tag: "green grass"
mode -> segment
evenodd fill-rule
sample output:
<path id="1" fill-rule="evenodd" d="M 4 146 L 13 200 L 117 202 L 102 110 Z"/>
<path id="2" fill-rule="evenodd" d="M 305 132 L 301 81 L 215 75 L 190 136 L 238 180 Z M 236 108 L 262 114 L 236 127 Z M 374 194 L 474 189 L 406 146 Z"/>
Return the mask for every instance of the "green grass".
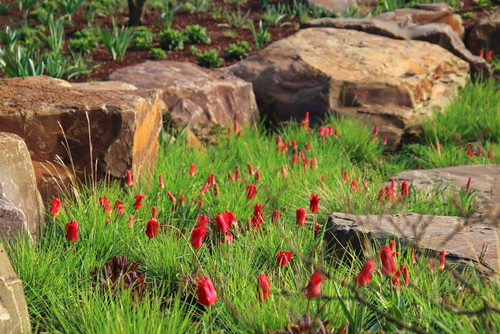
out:
<path id="1" fill-rule="evenodd" d="M 404 147 L 402 153 L 391 157 L 374 138 L 369 128 L 349 119 L 332 119 L 325 121 L 338 131 L 338 137 L 320 138 L 316 128 L 310 133 L 296 124 L 287 124 L 277 130 L 283 141 L 297 140 L 298 153 L 303 150 L 307 159 L 317 158 L 317 167 L 304 169 L 301 159 L 292 167 L 292 145 L 285 154 L 276 152 L 277 133 L 269 133 L 259 125 L 243 129 L 240 136 L 221 131 L 204 147 L 186 147 L 182 130 L 175 141 L 162 141 L 155 172 L 136 180 L 133 190 L 116 182 L 102 182 L 90 188 L 81 187 L 77 198 L 63 198 L 61 214 L 54 219 L 50 217 L 36 245 L 22 238 L 7 245 L 13 265 L 23 282 L 33 327 L 37 332 L 68 333 L 248 333 L 285 329 L 289 325 L 288 316 L 296 324 L 306 313 L 328 325 L 333 334 L 348 322 L 349 333 L 375 331 L 380 328 L 389 333 L 411 331 L 401 326 L 433 333 L 500 332 L 500 310 L 473 313 L 486 305 L 497 306 L 500 292 L 497 276 L 485 281 L 478 278 L 472 270 L 466 270 L 456 277 L 451 270 L 437 271 L 438 258 L 431 254 L 421 255 L 416 263 L 411 263 L 408 249 L 398 249 L 397 263 L 409 267 L 411 286 L 401 286 L 401 292 L 391 289 L 390 280 L 379 274 L 380 263 L 369 287 L 357 288 L 353 282 L 365 262 L 348 251 L 342 259 L 332 258 L 314 234 L 315 223 L 325 226 L 329 215 L 335 211 L 369 214 L 410 212 L 441 215 L 459 215 L 461 211 L 452 204 L 451 195 L 436 190 L 423 194 L 410 187 L 410 196 L 392 201 L 378 201 L 378 191 L 390 176 L 409 167 L 438 167 L 460 163 L 496 163 L 496 158 L 471 158 L 456 151 L 466 144 L 450 139 L 456 135 L 465 140 L 476 141 L 480 132 L 483 147 L 498 150 L 498 114 L 490 111 L 499 105 L 492 81 L 470 83 L 450 110 L 425 127 L 422 144 Z M 103 266 L 110 257 L 123 255 L 139 265 L 137 271 L 144 272 L 152 288 L 141 301 L 126 289 L 110 290 L 91 287 L 94 279 L 90 271 Z M 213 217 L 227 210 L 233 211 L 238 220 L 238 226 L 231 229 L 235 239 L 233 244 L 220 244 L 222 235 L 215 230 Z M 215 305 L 206 308 L 197 302 L 196 285 L 199 276 L 210 276 L 220 298 Z M 201 248 L 195 251 L 188 240 L 199 214 L 207 214 L 211 219 L 209 231 Z M 312 273 L 318 267 L 327 277 L 320 298 L 309 301 L 302 293 Z M 271 282 L 271 299 L 261 303 L 256 299 L 257 276 L 266 272 Z M 125 202 L 125 215 L 117 216 L 116 210 L 108 217 L 99 204 L 100 196 Z M 145 234 L 145 227 L 153 205 L 158 208 L 159 234 L 150 240 Z M 262 204 L 266 220 L 260 229 L 246 230 L 256 202 Z M 79 222 L 79 240 L 73 244 L 66 239 L 64 227 L 72 218 Z M 293 251 L 292 261 L 283 268 L 277 265 L 275 257 L 279 251 Z M 476 124 L 467 124 L 452 114 L 466 113 L 468 106 L 475 109 Z M 212 186 L 204 196 L 199 192 L 212 172 L 216 175 L 217 197 Z M 322 198 L 317 215 L 309 213 L 309 197 L 313 193 Z M 308 213 L 306 226 L 295 225 L 295 210 L 304 207 Z M 181 193 L 187 200 L 174 211 L 166 190 L 173 193 L 179 203 Z M 248 184 L 255 184 L 258 190 L 255 199 L 247 200 L 244 190 Z M 247 163 L 261 170 L 262 180 L 258 181 L 249 175 Z M 227 181 L 227 173 L 238 168 L 244 181 Z M 132 207 L 137 193 L 145 194 L 142 207 L 135 211 Z M 272 210 L 280 210 L 281 216 L 278 226 L 271 223 Z M 434 150 L 435 133 L 440 135 L 441 156 Z M 431 274 L 427 255 L 434 259 L 435 271 Z M 165 189 L 159 189 L 158 174 L 163 174 Z M 377 259 L 378 246 L 368 252 L 369 257 Z M 191 164 L 196 164 L 196 173 L 192 178 L 188 172 Z M 351 188 L 351 179 L 360 184 L 358 192 Z M 371 190 L 365 191 L 361 183 L 363 178 Z M 133 228 L 128 227 L 131 213 L 134 217 Z M 348 172 L 348 183 L 343 180 L 343 172 Z M 198 205 L 198 197 L 203 197 L 203 208 Z M 413 157 L 405 152 L 418 152 Z M 289 177 L 282 176 L 284 167 Z"/>

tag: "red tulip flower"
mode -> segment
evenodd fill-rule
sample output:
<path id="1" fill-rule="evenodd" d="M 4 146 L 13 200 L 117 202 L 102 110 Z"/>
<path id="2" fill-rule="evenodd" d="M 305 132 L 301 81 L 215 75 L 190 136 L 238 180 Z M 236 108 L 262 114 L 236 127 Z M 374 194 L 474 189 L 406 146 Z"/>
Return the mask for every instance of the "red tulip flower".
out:
<path id="1" fill-rule="evenodd" d="M 235 180 L 240 180 L 240 171 L 239 169 L 235 169 Z"/>
<path id="2" fill-rule="evenodd" d="M 111 205 L 110 204 L 107 198 L 108 197 L 99 197 L 99 202 L 103 208 L 104 212 L 108 214 L 110 214 L 112 211 Z"/>
<path id="3" fill-rule="evenodd" d="M 301 127 L 307 129 L 309 126 L 309 112 L 307 112 L 306 111 L 305 116 L 304 120 L 301 123 Z"/>
<path id="4" fill-rule="evenodd" d="M 58 198 L 53 198 L 51 203 L 50 214 L 55 217 L 56 216 L 60 214 L 61 202 L 62 201 Z"/>
<path id="5" fill-rule="evenodd" d="M 116 200 L 113 207 L 116 209 L 117 209 L 117 215 L 119 215 L 119 216 L 124 214 L 125 207 L 122 201 Z"/>
<path id="6" fill-rule="evenodd" d="M 129 215 L 128 229 L 129 228 L 133 228 L 134 220 L 134 215 Z"/>
<path id="7" fill-rule="evenodd" d="M 469 146 L 466 150 L 467 151 L 467 155 L 472 158 L 476 156 L 475 155 L 473 151 Z"/>
<path id="8" fill-rule="evenodd" d="M 228 231 L 230 227 L 229 223 L 225 220 L 223 215 L 220 213 L 219 212 L 214 220 L 214 221 L 216 225 L 217 231 L 221 233 L 224 233 Z"/>
<path id="9" fill-rule="evenodd" d="M 439 269 L 440 271 L 444 270 L 445 265 L 445 261 L 446 253 L 444 249 L 441 251 L 440 258 L 440 262 Z"/>
<path id="10" fill-rule="evenodd" d="M 381 259 L 382 263 L 382 274 L 389 276 L 395 275 L 397 271 L 397 267 L 396 262 L 394 258 L 394 255 L 399 253 L 393 251 L 389 246 L 384 246 L 381 252 L 379 255 Z"/>
<path id="11" fill-rule="evenodd" d="M 301 226 L 305 225 L 306 221 L 306 210 L 302 208 L 300 208 L 296 210 L 296 224 Z"/>
<path id="12" fill-rule="evenodd" d="M 78 234 L 78 230 L 79 226 L 76 220 L 71 220 L 70 222 L 65 225 L 66 231 L 66 235 L 67 239 L 71 242 L 75 242 L 77 241 L 79 237 Z"/>
<path id="13" fill-rule="evenodd" d="M 350 181 L 351 185 L 351 189 L 354 191 L 359 191 L 359 187 L 356 181 L 354 180 L 352 180 Z"/>
<path id="14" fill-rule="evenodd" d="M 235 180 L 231 171 L 228 171 L 228 176 L 227 180 L 230 181 L 235 181 Z"/>
<path id="15" fill-rule="evenodd" d="M 225 211 L 223 216 L 226 222 L 231 226 L 236 226 L 238 223 L 236 218 L 234 214 L 230 211 Z"/>
<path id="16" fill-rule="evenodd" d="M 132 177 L 131 172 L 130 170 L 126 170 L 126 180 L 125 184 L 128 186 L 133 186 L 133 182 L 134 184 Z"/>
<path id="17" fill-rule="evenodd" d="M 200 279 L 197 286 L 197 292 L 198 300 L 201 304 L 206 306 L 210 306 L 216 303 L 217 299 L 217 294 L 213 285 L 210 279 L 206 276 Z"/>
<path id="18" fill-rule="evenodd" d="M 197 227 L 201 226 L 208 227 L 209 221 L 209 217 L 205 215 L 199 215 L 197 221 Z"/>
<path id="19" fill-rule="evenodd" d="M 190 167 L 189 174 L 192 178 L 195 175 L 196 171 L 196 166 L 195 164 L 191 164 Z"/>
<path id="20" fill-rule="evenodd" d="M 164 182 L 163 177 L 160 173 L 158 177 L 159 179 L 159 187 L 160 189 L 164 189 Z"/>
<path id="21" fill-rule="evenodd" d="M 320 224 L 316 224 L 315 226 L 314 233 L 314 238 L 317 238 L 319 235 L 321 230 L 321 226 Z"/>
<path id="22" fill-rule="evenodd" d="M 374 262 L 372 259 L 368 259 L 361 271 L 356 278 L 356 281 L 359 286 L 367 286 L 370 282 L 373 274 L 375 270 L 374 266 Z"/>
<path id="23" fill-rule="evenodd" d="M 292 257 L 292 252 L 288 251 L 280 251 L 277 255 L 276 257 L 278 265 L 282 267 L 286 266 L 288 264 Z"/>
<path id="24" fill-rule="evenodd" d="M 259 301 L 260 302 L 264 301 L 270 298 L 271 291 L 270 290 L 270 285 L 268 277 L 266 274 L 262 274 L 258 276 L 257 293 L 257 297 Z"/>
<path id="25" fill-rule="evenodd" d="M 176 202 L 176 199 L 174 195 L 169 191 L 166 192 L 169 197 L 170 201 L 174 203 Z"/>
<path id="26" fill-rule="evenodd" d="M 246 186 L 246 196 L 248 200 L 249 200 L 253 199 L 256 195 L 257 191 L 257 187 L 255 185 L 251 184 Z"/>
<path id="27" fill-rule="evenodd" d="M 403 264 L 401 264 L 400 267 L 400 272 L 402 273 L 405 284 L 407 287 L 410 283 L 409 281 L 409 277 L 408 268 Z"/>
<path id="28" fill-rule="evenodd" d="M 366 181 L 363 179 L 361 181 L 363 185 L 365 191 L 369 191 L 369 186 L 368 186 Z"/>
<path id="29" fill-rule="evenodd" d="M 343 175 L 343 181 L 346 182 L 348 181 L 348 172 L 346 171 L 344 171 L 342 175 Z"/>
<path id="30" fill-rule="evenodd" d="M 409 194 L 409 188 L 408 183 L 407 181 L 403 181 L 401 184 L 401 195 L 404 196 L 408 196 Z"/>
<path id="31" fill-rule="evenodd" d="M 146 230 L 145 232 L 146 234 L 150 239 L 156 236 L 158 232 L 159 226 L 158 222 L 154 220 L 151 219 L 147 221 Z"/>
<path id="32" fill-rule="evenodd" d="M 255 173 L 253 168 L 251 164 L 249 163 L 248 165 L 247 163 L 248 169 L 249 174 L 253 176 Z"/>
<path id="33" fill-rule="evenodd" d="M 292 166 L 295 166 L 297 164 L 298 158 L 298 154 L 293 154 L 292 161 Z"/>
<path id="34" fill-rule="evenodd" d="M 472 182 L 472 178 L 470 177 L 469 177 L 467 182 L 466 185 L 466 190 L 469 191 L 471 187 Z"/>
<path id="35" fill-rule="evenodd" d="M 318 195 L 314 194 L 311 194 L 310 197 L 310 207 L 309 205 L 310 210 L 312 213 L 316 213 L 318 211 L 319 205 L 319 201 L 323 200 L 321 199 L 320 199 Z"/>
<path id="36" fill-rule="evenodd" d="M 234 235 L 232 233 L 228 232 L 224 235 L 225 236 L 221 238 L 221 243 L 224 244 L 227 242 L 227 243 L 232 244 L 234 240 Z"/>
<path id="37" fill-rule="evenodd" d="M 252 219 L 251 217 L 251 222 L 252 226 L 256 228 L 260 228 L 260 225 L 265 222 L 264 221 L 265 216 L 263 212 L 262 211 L 262 205 L 258 203 L 254 206 L 254 213 Z"/>
<path id="38" fill-rule="evenodd" d="M 145 196 L 141 194 L 137 194 L 139 195 L 135 196 L 136 201 L 133 205 L 133 207 L 136 211 L 137 210 L 142 206 L 142 200 Z"/>
<path id="39" fill-rule="evenodd" d="M 197 227 L 192 230 L 191 237 L 191 244 L 193 248 L 197 249 L 201 247 L 203 242 L 203 239 L 207 233 L 206 228 L 204 225 L 198 225 Z"/>
<path id="40" fill-rule="evenodd" d="M 310 280 L 304 291 L 304 295 L 309 298 L 314 298 L 318 297 L 321 293 L 321 287 L 322 281 L 323 281 L 327 279 L 327 277 L 321 275 L 321 272 L 317 269 L 312 275 Z"/>
<path id="41" fill-rule="evenodd" d="M 260 168 L 257 168 L 255 176 L 255 180 L 258 182 L 261 181 L 261 173 Z"/>
<path id="42" fill-rule="evenodd" d="M 399 279 L 401 274 L 398 270 L 395 275 L 392 277 L 391 282 L 391 288 L 396 287 L 399 293 L 400 291 L 400 281 Z"/>

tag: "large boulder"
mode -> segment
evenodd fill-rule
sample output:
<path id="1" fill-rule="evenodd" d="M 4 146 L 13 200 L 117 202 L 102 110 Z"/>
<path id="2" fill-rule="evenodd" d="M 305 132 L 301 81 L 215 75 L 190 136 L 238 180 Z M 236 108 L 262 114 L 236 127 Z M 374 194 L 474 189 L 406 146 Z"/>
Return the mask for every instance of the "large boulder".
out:
<path id="1" fill-rule="evenodd" d="M 9 333 L 16 334 L 31 333 L 31 325 L 22 283 L 14 271 L 3 245 L 0 242 L 0 333 Z"/>
<path id="2" fill-rule="evenodd" d="M 305 112 L 309 112 L 313 121 L 321 120 L 331 113 L 352 115 L 361 118 L 370 125 L 379 125 L 381 135 L 388 135 L 390 147 L 396 146 L 403 134 L 417 132 L 421 123 L 436 110 L 443 110 L 457 94 L 457 89 L 464 86 L 468 75 L 468 64 L 440 47 L 425 42 L 393 39 L 351 30 L 328 28 L 311 28 L 302 30 L 291 36 L 273 43 L 259 53 L 225 69 L 243 79 L 252 82 L 260 111 L 273 123 L 303 118 Z"/>
<path id="3" fill-rule="evenodd" d="M 360 254 L 376 241 L 380 244 L 385 245 L 388 239 L 395 239 L 401 244 L 415 247 L 419 253 L 424 253 L 430 256 L 435 256 L 445 249 L 447 259 L 462 265 L 468 263 L 474 265 L 477 269 L 488 272 L 500 270 L 499 257 L 497 250 L 498 221 L 500 212 L 496 212 L 494 218 L 488 221 L 481 219 L 465 219 L 458 217 L 448 217 L 429 215 L 421 215 L 412 213 L 392 215 L 358 215 L 339 213 L 332 214 L 327 223 L 325 237 L 330 250 L 341 257 L 348 247 L 351 247 Z"/>
<path id="4" fill-rule="evenodd" d="M 493 14 L 486 16 L 479 21 L 474 27 L 471 32 L 467 37 L 466 41 L 467 47 L 477 55 L 482 48 L 486 51 L 491 50 L 494 55 L 500 55 L 500 8 L 498 8 Z"/>
<path id="5" fill-rule="evenodd" d="M 492 205 L 500 205 L 500 165 L 488 164 L 490 165 L 469 165 L 423 170 L 416 170 L 406 171 L 396 174 L 393 178 L 399 182 L 406 181 L 415 189 L 422 192 L 427 192 L 433 189 L 450 189 L 456 193 L 465 188 L 470 177 L 471 179 L 470 189 L 477 192 L 476 202 L 478 209 L 483 210 Z"/>
<path id="6" fill-rule="evenodd" d="M 110 91 L 82 90 L 73 88 L 67 81 L 41 76 L 0 80 L 0 131 L 6 131 L 17 134 L 25 140 L 33 161 L 52 164 L 65 165 L 67 169 L 81 178 L 95 171 L 94 163 L 97 159 L 98 176 L 108 174 L 114 177 L 124 177 L 127 169 L 131 170 L 134 175 L 138 176 L 142 170 L 151 168 L 155 164 L 158 148 L 158 135 L 161 125 L 162 104 L 160 91 L 148 90 Z"/>
<path id="7" fill-rule="evenodd" d="M 236 120 L 241 125 L 247 125 L 258 117 L 258 112 L 251 84 L 229 74 L 223 74 L 203 68 L 188 62 L 162 61 L 147 61 L 140 64 L 118 69 L 110 75 L 108 79 L 130 83 L 139 88 L 157 88 L 163 90 L 163 100 L 169 110 L 164 114 L 164 121 L 170 121 L 175 125 L 187 125 L 192 129 L 198 130 L 215 125 L 229 126 Z"/>
<path id="8" fill-rule="evenodd" d="M 3 237 L 16 238 L 20 232 L 27 232 L 32 236 L 37 233 L 43 212 L 43 206 L 41 197 L 37 187 L 36 178 L 28 149 L 23 139 L 15 134 L 0 132 L 0 166 L 0 235 Z"/>

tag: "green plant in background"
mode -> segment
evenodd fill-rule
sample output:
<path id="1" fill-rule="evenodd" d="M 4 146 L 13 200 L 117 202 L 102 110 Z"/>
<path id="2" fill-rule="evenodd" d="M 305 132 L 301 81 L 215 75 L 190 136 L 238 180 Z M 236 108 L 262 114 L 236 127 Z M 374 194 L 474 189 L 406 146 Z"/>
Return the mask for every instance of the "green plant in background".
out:
<path id="1" fill-rule="evenodd" d="M 166 53 L 163 49 L 159 48 L 152 48 L 149 52 L 152 58 L 158 60 L 165 59 L 167 58 L 167 54 Z"/>
<path id="2" fill-rule="evenodd" d="M 17 30 L 13 29 L 8 26 L 6 26 L 5 31 L 4 33 L 0 32 L 0 40 L 7 50 L 12 51 L 20 38 L 20 36 Z"/>
<path id="3" fill-rule="evenodd" d="M 95 32 L 89 29 L 83 29 L 74 33 L 74 39 L 69 40 L 69 50 L 73 53 L 84 55 L 89 54 L 93 51 L 98 47 L 99 39 L 100 32 Z"/>
<path id="4" fill-rule="evenodd" d="M 228 56 L 234 59 L 240 60 L 244 59 L 248 57 L 248 51 L 250 47 L 248 42 L 246 41 L 238 41 L 238 42 L 230 44 L 228 48 L 227 49 Z"/>
<path id="5" fill-rule="evenodd" d="M 223 60 L 215 49 L 212 49 L 198 54 L 196 62 L 197 65 L 207 68 L 213 68 L 220 67 L 222 64 Z"/>
<path id="6" fill-rule="evenodd" d="M 29 28 L 31 27 L 26 26 L 22 26 L 17 30 L 18 34 L 18 40 L 19 44 L 25 48 L 29 49 L 33 49 L 37 50 L 42 48 L 43 44 L 39 37 L 37 36 L 41 34 L 40 30 Z"/>
<path id="7" fill-rule="evenodd" d="M 194 44 L 200 43 L 209 44 L 211 43 L 211 40 L 205 28 L 199 25 L 190 25 L 185 28 L 185 29 L 184 33 L 186 42 Z"/>
<path id="8" fill-rule="evenodd" d="M 212 7 L 212 3 L 211 0 L 190 0 L 186 2 L 185 2 L 183 6 L 183 8 L 193 14 L 194 13 L 205 13 L 209 11 Z"/>
<path id="9" fill-rule="evenodd" d="M 185 38 L 184 34 L 180 31 L 172 29 L 166 29 L 159 35 L 160 41 L 160 47 L 166 50 L 173 50 L 182 49 L 184 48 L 184 44 Z"/>
<path id="10" fill-rule="evenodd" d="M 122 61 L 129 45 L 132 41 L 135 34 L 132 29 L 127 27 L 123 27 L 119 28 L 113 20 L 113 36 L 109 29 L 105 28 L 101 30 L 101 39 L 114 60 L 118 59 Z"/>
<path id="11" fill-rule="evenodd" d="M 72 20 L 72 16 L 77 12 L 85 1 L 86 0 L 60 0 L 60 5 L 62 12 L 66 14 L 70 21 Z"/>
<path id="12" fill-rule="evenodd" d="M 0 3 L 0 15 L 4 15 L 9 13 L 11 11 L 11 7 L 7 4 Z"/>
<path id="13" fill-rule="evenodd" d="M 51 50 L 55 54 L 61 52 L 64 42 L 64 18 L 53 19 L 52 17 L 48 20 L 48 24 L 50 35 L 48 36 L 44 36 L 45 41 Z"/>
<path id="14" fill-rule="evenodd" d="M 287 16 L 285 12 L 282 11 L 282 7 L 280 6 L 268 6 L 267 5 L 266 10 L 262 16 L 262 18 L 266 26 L 281 26 L 283 19 Z"/>
<path id="15" fill-rule="evenodd" d="M 95 20 L 95 16 L 104 17 L 110 16 L 115 14 L 119 11 L 122 6 L 119 0 L 118 5 L 116 0 L 95 0 L 89 1 L 84 3 L 83 5 L 85 13 L 86 20 L 89 24 Z"/>
<path id="16" fill-rule="evenodd" d="M 249 25 L 251 23 L 250 16 L 250 11 L 251 10 L 247 11 L 243 16 L 239 7 L 235 10 L 237 11 L 232 11 L 225 8 L 223 12 L 223 16 L 227 21 L 229 25 L 230 26 L 234 28 L 242 28 Z"/>
<path id="17" fill-rule="evenodd" d="M 139 27 L 133 27 L 132 29 L 134 33 L 134 35 L 131 43 L 132 43 L 133 48 L 137 50 L 141 50 L 148 49 L 151 45 L 153 41 L 153 33 L 150 28 L 149 28 L 145 26 L 141 26 Z"/>
<path id="18" fill-rule="evenodd" d="M 172 5 L 169 1 L 164 1 L 161 6 L 162 12 L 160 16 L 162 24 L 162 29 L 170 29 L 172 24 L 175 13 L 183 6 L 179 5 L 173 6 Z"/>
<path id="19" fill-rule="evenodd" d="M 17 46 L 11 51 L 4 51 L 2 58 L 2 62 L 4 65 L 4 69 L 9 77 L 18 77 L 35 76 L 42 75 L 44 70 L 44 63 L 40 60 L 36 60 L 36 57 L 27 49 L 22 48 L 24 47 Z"/>
<path id="20" fill-rule="evenodd" d="M 257 32 L 254 25 L 252 21 L 250 28 L 253 37 L 255 42 L 256 50 L 261 50 L 263 47 L 265 43 L 269 42 L 271 38 L 271 34 L 267 31 L 267 27 L 263 26 L 262 20 L 259 21 L 259 27 L 258 25 L 259 30 Z"/>
<path id="21" fill-rule="evenodd" d="M 20 11 L 25 13 L 25 17 L 26 16 L 28 11 L 36 4 L 37 0 L 17 0 L 19 9 Z"/>
<path id="22" fill-rule="evenodd" d="M 81 55 L 75 54 L 70 55 L 72 56 L 66 56 L 59 54 L 48 54 L 43 57 L 43 61 L 48 75 L 55 78 L 60 78 L 69 79 L 78 78 L 89 75 L 92 68 L 88 63 L 88 62 L 83 59 Z"/>

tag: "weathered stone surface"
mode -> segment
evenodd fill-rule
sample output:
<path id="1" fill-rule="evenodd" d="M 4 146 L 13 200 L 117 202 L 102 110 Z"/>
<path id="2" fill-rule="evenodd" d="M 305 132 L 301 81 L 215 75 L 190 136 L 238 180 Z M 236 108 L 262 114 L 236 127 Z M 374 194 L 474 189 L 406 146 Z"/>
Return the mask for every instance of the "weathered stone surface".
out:
<path id="1" fill-rule="evenodd" d="M 470 176 L 472 178 L 471 187 L 472 190 L 477 190 L 477 204 L 481 210 L 490 205 L 500 205 L 500 165 L 489 165 L 468 165 L 434 169 L 405 171 L 393 176 L 398 182 L 407 181 L 416 189 L 423 192 L 427 192 L 433 189 L 448 189 L 452 188 L 457 192 L 465 187 Z"/>
<path id="2" fill-rule="evenodd" d="M 23 139 L 16 135 L 11 133 L 0 132 L 0 235 L 12 238 L 16 238 L 19 232 L 24 231 L 32 235 L 37 233 L 43 212 L 43 206 L 39 191 L 38 191 L 33 167 L 28 149 Z"/>
<path id="3" fill-rule="evenodd" d="M 31 333 L 31 328 L 28 311 L 24 294 L 22 283 L 14 271 L 2 244 L 0 242 L 0 333 L 10 333 L 14 334 Z"/>
<path id="4" fill-rule="evenodd" d="M 223 74 L 205 69 L 189 62 L 161 61 L 148 61 L 140 64 L 119 69 L 110 75 L 110 80 L 117 80 L 129 83 L 139 88 L 157 88 L 163 90 L 163 99 L 169 110 L 164 116 L 164 121 L 171 120 L 174 124 L 187 125 L 193 129 L 200 129 L 205 126 L 218 125 L 229 126 L 235 120 L 244 126 L 259 116 L 251 84 L 229 74 Z"/>
<path id="5" fill-rule="evenodd" d="M 492 50 L 495 56 L 500 54 L 500 9 L 497 9 L 494 13 L 481 19 L 474 27 L 471 32 L 467 37 L 466 42 L 467 46 L 474 54 L 478 54 L 480 49 L 488 50 Z"/>
<path id="6" fill-rule="evenodd" d="M 368 13 L 372 9 L 376 8 L 378 4 L 378 0 L 307 0 L 308 3 L 332 12 L 343 12 L 351 9 L 355 9 L 359 10 L 359 12 L 363 14 Z"/>
<path id="7" fill-rule="evenodd" d="M 72 83 L 71 85 L 73 88 L 83 90 L 137 90 L 137 87 L 127 83 L 118 81 L 101 81 L 97 82 L 92 82 Z"/>
<path id="8" fill-rule="evenodd" d="M 332 18 L 321 18 L 304 22 L 301 27 L 305 28 L 316 27 L 327 27 L 343 29 L 349 29 L 366 32 L 372 34 L 397 39 L 408 39 L 424 41 L 441 46 L 456 56 L 468 62 L 473 75 L 481 74 L 488 77 L 492 74 L 492 70 L 485 60 L 472 54 L 467 48 L 450 25 L 439 23 L 416 24 L 407 26 L 392 20 L 383 20 L 378 18 L 366 19 Z"/>
<path id="9" fill-rule="evenodd" d="M 271 121 L 277 122 L 303 118 L 305 112 L 310 112 L 312 122 L 322 119 L 331 112 L 358 116 L 371 125 L 378 124 L 382 136 L 388 135 L 390 147 L 395 147 L 403 133 L 418 132 L 419 124 L 436 109 L 442 110 L 456 94 L 457 88 L 464 86 L 469 65 L 438 46 L 418 41 L 397 40 L 352 30 L 328 28 L 311 28 L 302 30 L 291 36 L 273 43 L 259 53 L 225 69 L 243 79 L 252 82 L 260 111 Z"/>
<path id="10" fill-rule="evenodd" d="M 124 177 L 128 168 L 137 177 L 142 169 L 149 169 L 155 163 L 158 149 L 158 134 L 161 127 L 161 114 L 162 110 L 161 92 L 152 90 L 112 91 L 93 91 L 73 89 L 68 82 L 41 76 L 0 80 L 0 130 L 15 133 L 24 139 L 30 152 L 32 160 L 39 162 L 54 162 L 57 156 L 61 158 L 62 162 L 71 169 L 73 164 L 77 176 L 81 177 L 92 170 L 91 165 L 97 158 L 99 175 L 107 173 L 115 177 Z M 91 145 L 89 139 L 89 127 L 90 129 Z"/>
<path id="11" fill-rule="evenodd" d="M 434 3 L 432 4 L 422 4 L 415 6 L 412 8 L 404 8 L 396 10 L 392 12 L 387 12 L 377 15 L 375 18 L 379 20 L 393 21 L 398 23 L 402 27 L 410 27 L 416 25 L 423 25 L 432 23 L 435 24 L 444 24 L 449 26 L 457 35 L 462 40 L 464 36 L 464 29 L 461 18 L 458 14 L 455 14 L 450 6 L 445 3 Z"/>
<path id="12" fill-rule="evenodd" d="M 385 244 L 387 239 L 394 239 L 404 245 L 414 245 L 418 251 L 437 255 L 443 248 L 447 254 L 447 259 L 461 263 L 473 261 L 479 269 L 483 268 L 489 270 L 500 270 L 499 256 L 497 251 L 498 241 L 498 222 L 500 217 L 497 211 L 496 218 L 489 222 L 478 220 L 465 220 L 459 217 L 447 217 L 427 215 L 420 215 L 411 213 L 394 215 L 356 215 L 340 213 L 335 213 L 328 219 L 325 238 L 332 250 L 339 256 L 345 251 L 345 247 L 349 245 L 360 252 L 376 238 L 380 244 Z"/>

